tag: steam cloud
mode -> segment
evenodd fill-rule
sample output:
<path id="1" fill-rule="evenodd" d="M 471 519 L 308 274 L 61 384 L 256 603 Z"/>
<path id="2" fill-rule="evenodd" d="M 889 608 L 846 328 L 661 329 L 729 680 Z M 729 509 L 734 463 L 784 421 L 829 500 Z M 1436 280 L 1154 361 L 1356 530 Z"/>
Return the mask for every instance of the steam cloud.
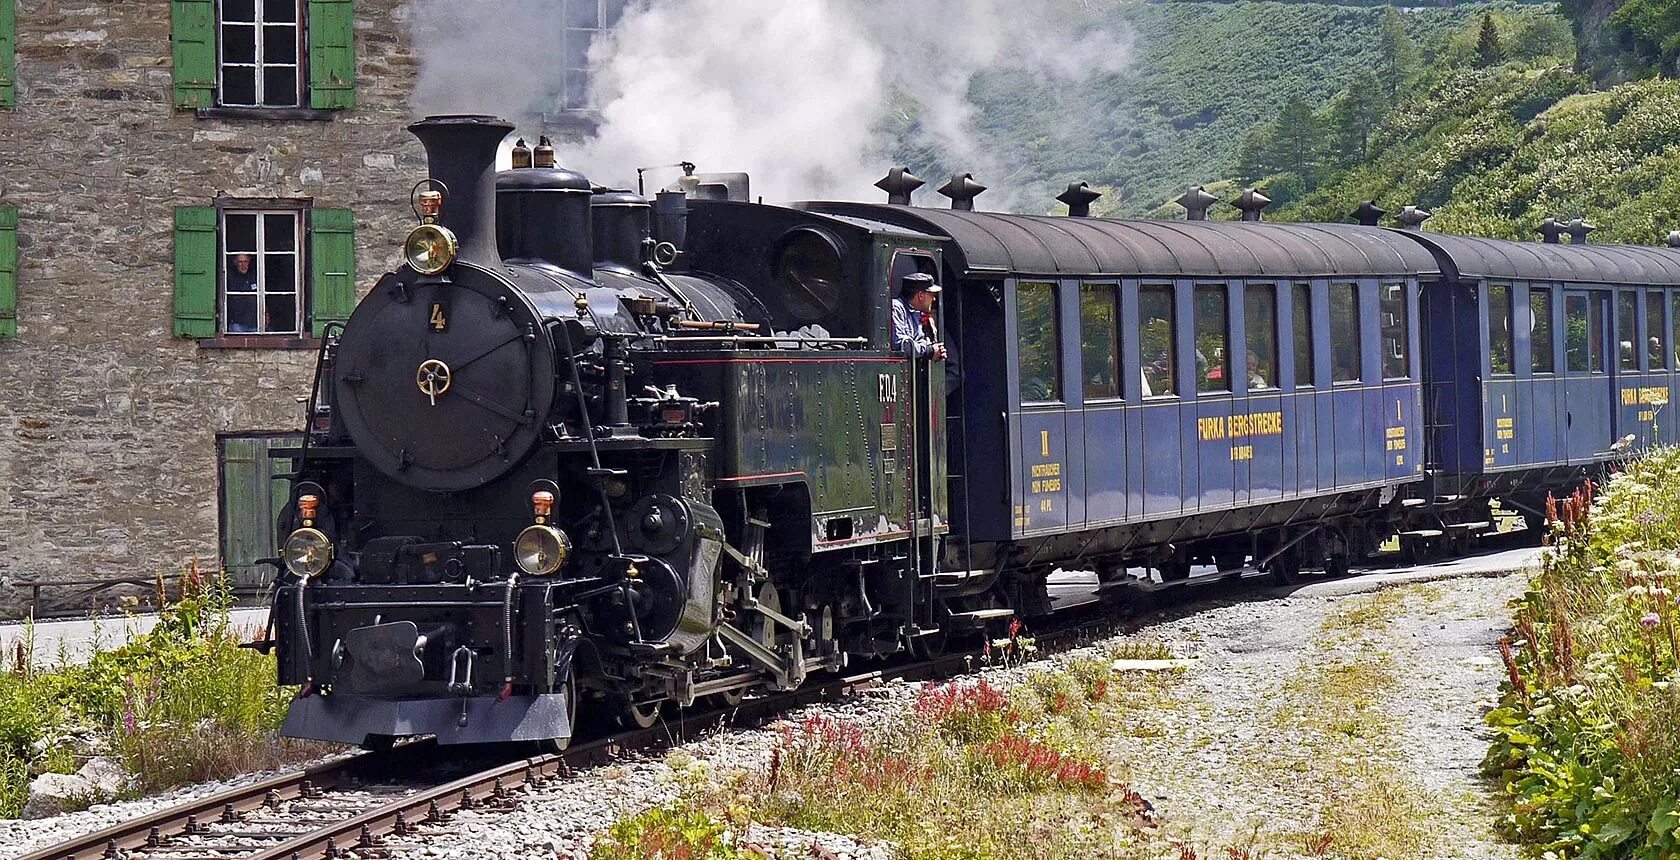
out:
<path id="1" fill-rule="evenodd" d="M 998 154 L 978 129 L 970 90 L 979 74 L 995 72 L 1021 73 L 1051 99 L 1073 86 L 1122 71 L 1131 57 L 1131 34 L 1102 13 L 1093 0 L 914 0 L 634 0 L 617 27 L 597 40 L 589 56 L 601 124 L 594 139 L 561 146 L 562 160 L 599 182 L 633 188 L 635 167 L 690 160 L 703 170 L 751 172 L 754 193 L 772 201 L 812 198 L 879 199 L 872 186 L 898 152 L 913 151 L 939 163 L 971 171 L 992 188 L 981 208 L 1008 208 L 1019 201 L 1010 180 L 1023 167 Z M 413 23 L 418 44 L 426 45 L 415 99 L 418 112 L 496 112 L 514 119 L 528 132 L 558 110 L 564 77 L 554 63 L 563 34 L 554 3 L 532 0 L 489 4 L 473 0 L 417 0 Z M 1056 122 L 1046 133 L 1078 125 Z M 925 176 L 935 188 L 945 177 Z"/>

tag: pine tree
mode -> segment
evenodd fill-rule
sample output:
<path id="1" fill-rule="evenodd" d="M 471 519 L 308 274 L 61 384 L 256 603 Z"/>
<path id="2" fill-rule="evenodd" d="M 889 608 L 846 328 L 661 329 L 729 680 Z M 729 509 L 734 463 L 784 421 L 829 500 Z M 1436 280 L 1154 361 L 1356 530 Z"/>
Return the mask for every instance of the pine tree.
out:
<path id="1" fill-rule="evenodd" d="M 1326 132 L 1330 140 L 1330 154 L 1338 165 L 1346 167 L 1369 159 L 1371 136 L 1389 110 L 1389 102 L 1375 75 L 1364 74 L 1334 100 L 1326 118 Z"/>
<path id="2" fill-rule="evenodd" d="M 1381 62 L 1378 72 L 1384 89 L 1390 98 L 1396 96 L 1410 74 L 1416 48 L 1407 33 L 1401 14 L 1391 6 L 1384 6 L 1380 22 Z"/>
<path id="3" fill-rule="evenodd" d="M 1323 132 L 1322 123 L 1305 100 L 1298 96 L 1291 99 L 1281 111 L 1272 134 L 1272 149 L 1279 166 L 1296 177 L 1309 189 L 1314 186 L 1322 159 Z"/>
<path id="4" fill-rule="evenodd" d="M 1481 20 L 1476 49 L 1478 67 L 1487 68 L 1503 62 L 1505 54 L 1495 22 L 1491 13 L 1484 13 Z"/>

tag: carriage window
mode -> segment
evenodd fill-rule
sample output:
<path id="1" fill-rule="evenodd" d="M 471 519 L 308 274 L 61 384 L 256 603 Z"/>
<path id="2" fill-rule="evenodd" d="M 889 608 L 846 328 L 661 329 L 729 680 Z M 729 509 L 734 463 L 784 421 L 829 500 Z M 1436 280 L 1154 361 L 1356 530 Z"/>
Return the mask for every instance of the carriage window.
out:
<path id="1" fill-rule="evenodd" d="M 1269 285 L 1251 285 L 1245 289 L 1245 318 L 1247 357 L 1246 361 L 1249 390 L 1274 389 L 1278 387 L 1277 310 L 1276 287 Z"/>
<path id="2" fill-rule="evenodd" d="M 1139 291 L 1139 338 L 1142 373 L 1142 396 L 1173 396 L 1176 392 L 1176 334 L 1173 287 L 1167 286 L 1144 286 Z"/>
<path id="3" fill-rule="evenodd" d="M 1497 375 L 1507 375 L 1513 373 L 1512 360 L 1513 345 L 1511 321 L 1511 288 L 1506 285 L 1491 285 L 1488 289 L 1488 317 L 1487 330 L 1491 372 Z"/>
<path id="4" fill-rule="evenodd" d="M 1531 371 L 1537 374 L 1555 372 L 1554 342 L 1552 332 L 1552 297 L 1549 290 L 1534 287 L 1529 293 L 1531 336 Z"/>
<path id="5" fill-rule="evenodd" d="M 1565 296 L 1567 369 L 1572 372 L 1605 372 L 1603 302 L 1584 295 Z"/>
<path id="6" fill-rule="evenodd" d="M 1197 391 L 1202 392 L 1227 392 L 1231 390 L 1230 382 L 1228 298 L 1225 286 L 1199 286 L 1194 289 L 1194 306 L 1195 344 L 1197 368 Z"/>
<path id="7" fill-rule="evenodd" d="M 1637 370 L 1637 358 L 1635 344 L 1637 337 L 1636 317 L 1637 309 L 1637 301 L 1634 292 L 1624 291 L 1617 293 L 1617 349 L 1619 368 L 1628 371 Z"/>
<path id="8" fill-rule="evenodd" d="M 1084 284 L 1080 288 L 1083 395 L 1086 399 L 1118 398 L 1121 394 L 1119 389 L 1117 284 Z"/>
<path id="9" fill-rule="evenodd" d="M 1360 320 L 1358 296 L 1358 286 L 1353 284 L 1337 284 L 1330 287 L 1332 360 L 1333 382 L 1356 382 L 1361 380 L 1363 375 L 1360 342 Z"/>
<path id="10" fill-rule="evenodd" d="M 1661 291 L 1648 291 L 1646 295 L 1647 323 L 1647 343 L 1649 370 L 1662 370 L 1667 368 L 1667 358 L 1668 350 L 1665 341 L 1667 328 L 1664 324 L 1664 297 Z"/>
<path id="11" fill-rule="evenodd" d="M 1295 284 L 1293 298 L 1295 381 L 1297 387 L 1310 387 L 1316 385 L 1316 373 L 1314 365 L 1314 343 L 1311 311 L 1312 293 L 1310 284 Z"/>
<path id="12" fill-rule="evenodd" d="M 1060 400 L 1061 384 L 1058 355 L 1059 334 L 1057 323 L 1057 305 L 1055 284 L 1041 282 L 1021 282 L 1017 288 L 1017 323 L 1020 395 L 1023 402 Z"/>
<path id="13" fill-rule="evenodd" d="M 1407 292 L 1403 284 L 1385 284 L 1381 286 L 1380 316 L 1382 331 L 1382 359 L 1383 375 L 1385 379 L 1401 379 L 1409 376 L 1409 334 Z"/>

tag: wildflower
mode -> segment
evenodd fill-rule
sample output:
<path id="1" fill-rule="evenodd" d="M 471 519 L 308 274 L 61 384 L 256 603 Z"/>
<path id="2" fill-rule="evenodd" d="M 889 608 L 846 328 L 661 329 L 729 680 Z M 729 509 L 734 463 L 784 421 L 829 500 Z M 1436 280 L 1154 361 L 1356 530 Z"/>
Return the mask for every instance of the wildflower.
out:
<path id="1" fill-rule="evenodd" d="M 1653 629 L 1660 624 L 1660 617 L 1654 612 L 1646 614 L 1639 619 L 1639 624 L 1646 629 Z"/>

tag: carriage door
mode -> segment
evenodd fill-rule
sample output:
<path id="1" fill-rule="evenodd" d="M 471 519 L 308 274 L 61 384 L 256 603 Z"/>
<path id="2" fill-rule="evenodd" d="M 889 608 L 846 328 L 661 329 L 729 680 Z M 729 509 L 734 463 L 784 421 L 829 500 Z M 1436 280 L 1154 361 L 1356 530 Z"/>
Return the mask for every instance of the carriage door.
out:
<path id="1" fill-rule="evenodd" d="M 929 360 L 912 360 L 910 403 L 914 439 L 910 467 L 910 515 L 916 568 L 926 575 L 934 572 L 938 561 L 938 538 L 949 531 L 947 519 L 945 398 L 947 364 Z M 894 252 L 889 281 L 894 297 L 898 297 L 903 275 L 917 272 L 933 275 L 943 289 L 955 289 L 940 277 L 937 259 L 928 252 L 900 249 Z M 925 319 L 913 319 L 925 335 L 937 342 L 946 342 L 941 299 Z"/>
<path id="2" fill-rule="evenodd" d="M 1614 369 L 1618 363 L 1612 353 L 1610 298 L 1608 291 L 1573 290 L 1564 292 L 1566 352 L 1565 398 L 1565 430 L 1568 458 L 1571 463 L 1591 462 L 1604 455 L 1615 438 L 1614 416 L 1617 408 L 1617 396 Z"/>

